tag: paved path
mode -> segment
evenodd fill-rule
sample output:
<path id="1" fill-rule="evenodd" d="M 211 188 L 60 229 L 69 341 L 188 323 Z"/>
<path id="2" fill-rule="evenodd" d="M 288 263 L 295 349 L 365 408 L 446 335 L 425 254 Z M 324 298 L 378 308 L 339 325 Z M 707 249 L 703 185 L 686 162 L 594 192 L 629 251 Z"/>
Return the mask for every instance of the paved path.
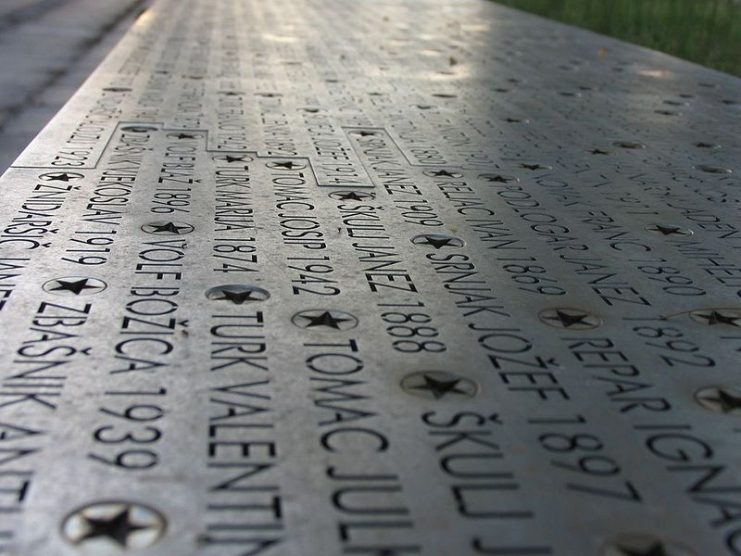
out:
<path id="1" fill-rule="evenodd" d="M 4 171 L 16 157 L 79 87 L 115 44 L 141 10 L 146 7 L 145 0 L 3 0 L 0 4 L 0 174 Z"/>

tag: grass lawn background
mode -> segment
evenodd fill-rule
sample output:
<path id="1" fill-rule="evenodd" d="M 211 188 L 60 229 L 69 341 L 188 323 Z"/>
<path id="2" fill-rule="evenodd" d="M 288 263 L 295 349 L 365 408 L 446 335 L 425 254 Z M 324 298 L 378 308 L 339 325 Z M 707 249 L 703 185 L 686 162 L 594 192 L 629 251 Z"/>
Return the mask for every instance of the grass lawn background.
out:
<path id="1" fill-rule="evenodd" d="M 638 44 L 729 73 L 741 77 L 741 0 L 494 0 L 499 3 Z"/>

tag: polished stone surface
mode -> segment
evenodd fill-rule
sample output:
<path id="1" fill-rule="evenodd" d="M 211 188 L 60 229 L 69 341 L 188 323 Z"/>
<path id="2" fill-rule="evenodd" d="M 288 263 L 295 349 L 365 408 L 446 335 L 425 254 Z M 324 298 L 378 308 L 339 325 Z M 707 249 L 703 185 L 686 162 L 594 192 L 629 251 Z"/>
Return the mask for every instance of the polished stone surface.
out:
<path id="1" fill-rule="evenodd" d="M 6 336 L 0 350 L 0 553 L 18 555 L 305 555 L 694 556 L 741 554 L 739 467 L 741 312 L 738 152 L 739 80 L 665 56 L 480 1 L 162 0 L 140 17 L 125 39 L 2 179 L 5 201 L 0 207 L 0 319 Z"/>

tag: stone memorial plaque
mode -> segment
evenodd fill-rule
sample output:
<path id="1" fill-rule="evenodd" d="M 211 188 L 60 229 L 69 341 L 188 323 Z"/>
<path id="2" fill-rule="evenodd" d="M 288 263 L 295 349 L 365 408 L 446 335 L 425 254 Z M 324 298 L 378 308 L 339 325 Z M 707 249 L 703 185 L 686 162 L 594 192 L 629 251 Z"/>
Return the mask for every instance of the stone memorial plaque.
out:
<path id="1" fill-rule="evenodd" d="M 704 556 L 741 554 L 741 184 L 738 177 L 740 80 L 680 60 L 480 1 L 161 0 L 142 15 L 123 41 L 2 178 L 4 200 L 0 208 L 0 314 L 4 335 L 0 381 L 0 553 L 18 556 L 116 555 L 333 556 L 337 555 Z"/>

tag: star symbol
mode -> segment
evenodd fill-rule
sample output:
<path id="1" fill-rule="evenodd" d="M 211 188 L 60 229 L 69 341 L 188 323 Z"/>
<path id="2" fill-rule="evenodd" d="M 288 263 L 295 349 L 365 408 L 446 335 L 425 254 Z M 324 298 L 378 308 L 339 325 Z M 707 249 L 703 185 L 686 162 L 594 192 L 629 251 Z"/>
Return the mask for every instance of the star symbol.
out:
<path id="1" fill-rule="evenodd" d="M 479 176 L 489 182 L 500 183 L 508 183 L 514 181 L 518 181 L 518 178 L 510 176 L 507 176 L 499 174 L 483 174 Z"/>
<path id="2" fill-rule="evenodd" d="M 245 155 L 240 156 L 236 156 L 226 155 L 224 157 L 220 158 L 219 159 L 219 160 L 223 160 L 227 162 L 227 163 L 240 162 L 246 162 L 245 157 Z"/>
<path id="3" fill-rule="evenodd" d="M 359 194 L 353 191 L 351 192 L 337 192 L 332 195 L 335 199 L 344 201 L 349 200 L 358 201 L 358 202 L 369 199 L 373 198 L 373 194 L 365 193 Z"/>
<path id="4" fill-rule="evenodd" d="M 551 320 L 557 320 L 567 328 L 568 328 L 577 324 L 586 324 L 584 320 L 586 318 L 586 314 L 582 315 L 571 315 L 557 309 L 555 317 L 545 317 Z"/>
<path id="5" fill-rule="evenodd" d="M 239 96 L 244 94 L 243 92 L 233 91 L 220 91 L 220 94 L 227 96 Z"/>
<path id="6" fill-rule="evenodd" d="M 718 389 L 716 397 L 702 397 L 701 399 L 708 402 L 712 402 L 716 404 L 720 407 L 722 413 L 729 413 L 739 409 L 741 409 L 741 396 L 734 395 L 723 389 Z"/>
<path id="7" fill-rule="evenodd" d="M 671 235 L 689 235 L 683 229 L 677 226 L 669 226 L 656 224 L 650 230 L 659 232 L 664 236 Z"/>
<path id="8" fill-rule="evenodd" d="M 706 320 L 708 325 L 724 324 L 737 327 L 741 327 L 739 323 L 741 316 L 735 316 L 727 315 L 715 310 L 714 310 L 707 314 L 699 313 L 695 313 L 696 317 Z"/>
<path id="9" fill-rule="evenodd" d="M 79 280 L 68 280 L 58 279 L 54 281 L 57 285 L 53 287 L 48 287 L 46 291 L 67 291 L 72 293 L 75 295 L 80 295 L 84 290 L 91 289 L 103 289 L 98 285 L 91 285 L 88 283 L 91 279 L 83 278 Z"/>
<path id="10" fill-rule="evenodd" d="M 335 329 L 341 329 L 339 325 L 343 322 L 352 322 L 353 319 L 335 316 L 329 311 L 325 311 L 315 316 L 305 314 L 300 317 L 308 321 L 304 328 L 310 328 L 320 326 L 326 326 Z"/>
<path id="11" fill-rule="evenodd" d="M 520 166 L 521 168 L 533 171 L 538 170 L 545 169 L 549 169 L 549 167 L 538 164 L 533 164 L 521 163 Z"/>
<path id="12" fill-rule="evenodd" d="M 265 92 L 263 93 L 256 93 L 257 96 L 261 96 L 267 98 L 269 98 L 280 97 L 281 95 L 277 93 Z"/>
<path id="13" fill-rule="evenodd" d="M 609 151 L 604 150 L 597 148 L 596 148 L 588 152 L 593 155 L 608 155 L 610 154 Z"/>
<path id="14" fill-rule="evenodd" d="M 145 225 L 146 231 L 149 233 L 165 233 L 177 235 L 188 233 L 193 230 L 193 227 L 189 225 L 178 225 L 173 222 L 167 222 L 165 223 L 154 223 Z M 181 230 L 187 230 L 182 232 Z"/>
<path id="15" fill-rule="evenodd" d="M 577 309 L 555 308 L 541 311 L 540 316 L 541 320 L 547 324 L 561 328 L 567 329 L 572 328 L 580 330 L 595 328 L 600 324 L 599 318 L 582 310 Z"/>
<path id="16" fill-rule="evenodd" d="M 83 176 L 80 174 L 64 172 L 57 173 L 49 173 L 43 174 L 39 177 L 45 181 L 61 181 L 66 183 L 70 181 L 82 178 Z"/>
<path id="17" fill-rule="evenodd" d="M 478 390 L 478 386 L 473 381 L 458 375 L 449 372 L 441 371 L 424 371 L 420 372 L 415 372 L 405 376 L 401 383 L 402 387 L 407 393 L 430 399 L 439 400 L 445 397 L 458 395 L 456 396 L 469 398 L 475 396 Z"/>
<path id="18" fill-rule="evenodd" d="M 426 235 L 417 236 L 412 239 L 412 243 L 419 245 L 425 244 L 433 246 L 436 250 L 446 246 L 459 247 L 463 246 L 463 241 L 458 238 L 450 236 L 445 236 L 441 234 L 428 234 Z"/>
<path id="19" fill-rule="evenodd" d="M 122 550 L 145 548 L 154 544 L 164 535 L 167 527 L 164 516 L 152 508 L 138 504 L 123 502 L 100 502 L 90 504 L 68 515 L 62 526 L 62 535 L 70 543 L 100 554 L 118 553 Z"/>
<path id="20" fill-rule="evenodd" d="M 179 139 L 196 139 L 196 136 L 192 134 L 186 133 L 181 133 L 183 132 L 176 134 L 170 134 L 170 137 L 173 137 Z"/>
<path id="21" fill-rule="evenodd" d="M 699 142 L 695 144 L 696 147 L 701 148 L 709 148 L 707 149 L 713 148 L 717 148 L 720 146 L 718 145 L 713 143 L 705 142 Z"/>
<path id="22" fill-rule="evenodd" d="M 505 121 L 509 123 L 529 123 L 529 120 L 525 119 L 511 117 L 507 117 L 506 119 L 505 117 Z"/>
<path id="23" fill-rule="evenodd" d="M 351 132 L 355 135 L 361 136 L 362 137 L 375 136 L 378 134 L 374 131 L 360 130 Z"/>
<path id="24" fill-rule="evenodd" d="M 458 385 L 461 381 L 461 379 L 447 380 L 438 380 L 428 375 L 424 375 L 424 384 L 412 387 L 413 389 L 420 390 L 425 390 L 431 392 L 435 399 L 440 399 L 447 395 L 452 393 L 459 394 L 466 394 L 466 392 L 457 388 Z"/>
<path id="25" fill-rule="evenodd" d="M 303 164 L 295 163 L 292 161 L 285 162 L 272 162 L 267 165 L 271 168 L 278 168 L 290 170 L 295 169 L 301 169 L 305 167 Z"/>
<path id="26" fill-rule="evenodd" d="M 131 511 L 130 507 L 126 507 L 109 519 L 95 518 L 82 516 L 88 529 L 86 533 L 77 540 L 77 544 L 85 541 L 89 539 L 102 537 L 110 539 L 123 548 L 128 547 L 128 540 L 130 536 L 138 531 L 149 529 L 149 527 L 134 524 L 131 515 Z"/>
<path id="27" fill-rule="evenodd" d="M 439 177 L 458 178 L 462 177 L 462 174 L 458 172 L 452 172 L 445 169 L 440 170 L 425 172 L 425 174 L 431 177 Z"/>
<path id="28" fill-rule="evenodd" d="M 303 310 L 294 314 L 291 320 L 293 324 L 301 328 L 306 328 L 323 327 L 343 331 L 356 327 L 358 324 L 358 319 L 353 315 L 343 311 L 319 309 Z"/>
<path id="29" fill-rule="evenodd" d="M 236 305 L 241 305 L 246 302 L 259 301 L 264 301 L 268 297 L 261 290 L 253 289 L 245 289 L 241 290 L 231 289 L 222 289 L 213 293 L 221 294 L 221 297 L 213 298 L 219 300 L 226 300 Z"/>

